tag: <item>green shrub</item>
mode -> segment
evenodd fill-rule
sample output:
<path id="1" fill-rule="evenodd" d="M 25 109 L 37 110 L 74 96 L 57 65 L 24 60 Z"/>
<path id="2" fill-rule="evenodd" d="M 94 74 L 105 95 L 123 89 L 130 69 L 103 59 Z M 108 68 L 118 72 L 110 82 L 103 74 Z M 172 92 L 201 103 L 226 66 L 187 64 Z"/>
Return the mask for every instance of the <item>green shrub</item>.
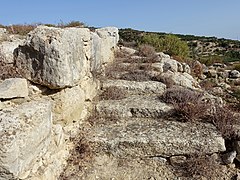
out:
<path id="1" fill-rule="evenodd" d="M 159 35 L 155 34 L 147 34 L 142 37 L 142 42 L 146 44 L 152 45 L 157 51 L 161 51 L 168 54 L 172 56 L 177 56 L 183 59 L 189 56 L 189 48 L 186 42 L 180 40 L 177 36 L 170 34 L 163 37 Z"/>
<path id="2" fill-rule="evenodd" d="M 77 21 L 71 21 L 68 23 L 62 25 L 65 27 L 85 27 L 86 26 L 83 22 Z"/>

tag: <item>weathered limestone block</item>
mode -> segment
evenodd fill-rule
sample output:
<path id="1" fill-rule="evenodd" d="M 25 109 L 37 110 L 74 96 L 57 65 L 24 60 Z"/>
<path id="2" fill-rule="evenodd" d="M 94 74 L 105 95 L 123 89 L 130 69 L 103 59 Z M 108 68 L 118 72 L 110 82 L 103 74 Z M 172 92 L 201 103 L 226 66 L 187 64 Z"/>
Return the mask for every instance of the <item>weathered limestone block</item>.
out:
<path id="1" fill-rule="evenodd" d="M 68 88 L 64 89 L 57 93 L 52 95 L 53 103 L 53 117 L 54 121 L 59 122 L 67 123 L 78 120 L 80 118 L 83 108 L 85 99 L 85 95 L 83 90 L 78 86 L 76 86 L 72 88 Z"/>
<path id="2" fill-rule="evenodd" d="M 159 100 L 158 96 L 142 96 L 134 95 L 127 98 L 120 100 L 108 100 L 100 101 L 97 105 L 96 110 L 102 115 L 108 116 L 125 117 L 147 117 L 158 118 L 170 113 L 172 113 L 173 107 L 164 103 Z"/>
<path id="3" fill-rule="evenodd" d="M 192 89 L 200 87 L 197 81 L 189 74 L 185 72 L 184 73 L 178 72 L 174 72 L 168 71 L 163 73 L 162 72 L 161 77 L 169 79 L 171 79 L 171 80 L 174 84 L 175 85 L 184 86 L 182 87 L 194 88 Z"/>
<path id="4" fill-rule="evenodd" d="M 23 43 L 23 40 L 19 39 L 16 39 L 12 41 L 5 41 L 0 44 L 0 55 L 1 61 L 2 61 L 8 64 L 13 64 L 14 62 L 14 51 L 17 47 Z"/>
<path id="5" fill-rule="evenodd" d="M 120 49 L 121 51 L 128 54 L 128 55 L 132 55 L 136 54 L 137 50 L 136 50 L 132 48 L 121 46 Z"/>
<path id="6" fill-rule="evenodd" d="M 161 62 L 163 65 L 163 70 L 164 72 L 168 71 L 177 72 L 183 72 L 183 68 L 181 63 L 173 59 L 167 59 L 165 58 L 161 60 Z"/>
<path id="7" fill-rule="evenodd" d="M 90 55 L 91 41 L 90 30 L 86 28 L 67 28 L 63 29 L 43 26 L 39 26 L 29 34 L 24 45 L 19 47 L 15 55 L 16 57 L 16 63 L 17 67 L 21 70 L 21 74 L 26 78 L 36 83 L 47 86 L 52 89 L 57 89 L 62 88 L 75 86 L 79 80 L 84 77 L 89 70 L 90 62 L 89 63 Z"/>
<path id="8" fill-rule="evenodd" d="M 216 129 L 212 124 L 202 123 L 192 124 L 194 123 L 185 123 L 160 119 L 156 120 L 146 119 L 138 119 L 125 119 L 124 122 L 116 124 L 110 124 L 107 126 L 93 128 L 88 137 L 90 141 L 99 144 L 106 153 L 110 153 L 117 157 L 131 158 L 136 157 L 154 157 L 156 156 L 167 157 L 199 153 L 204 153 L 209 154 L 217 152 L 221 152 L 226 150 L 224 140 Z"/>
<path id="9" fill-rule="evenodd" d="M 119 80 L 107 80 L 103 82 L 103 89 L 105 89 L 111 87 L 116 87 L 127 91 L 131 94 L 154 94 L 152 93 L 159 94 L 163 94 L 166 89 L 166 85 L 160 82 L 152 81 L 147 81 L 139 82 L 135 81 Z"/>
<path id="10" fill-rule="evenodd" d="M 34 101 L 22 104 L 17 107 L 4 110 L 0 111 L 0 175 L 0 179 L 7 179 L 20 178 L 27 177 L 33 164 L 35 160 L 39 158 L 48 150 L 49 142 L 50 144 L 52 118 L 51 109 L 51 103 L 44 100 L 39 101 Z"/>
<path id="11" fill-rule="evenodd" d="M 0 99 L 9 99 L 19 97 L 27 97 L 28 95 L 28 89 L 27 80 L 22 78 L 10 78 L 5 80 L 1 83 L 0 84 Z"/>
<path id="12" fill-rule="evenodd" d="M 113 27 L 104 27 L 106 28 L 101 28 L 96 30 L 96 32 L 91 33 L 92 39 L 92 52 L 91 71 L 93 72 L 97 72 L 101 71 L 103 65 L 107 63 L 112 62 L 114 58 L 114 50 L 116 47 L 119 39 L 118 30 L 117 28 Z"/>

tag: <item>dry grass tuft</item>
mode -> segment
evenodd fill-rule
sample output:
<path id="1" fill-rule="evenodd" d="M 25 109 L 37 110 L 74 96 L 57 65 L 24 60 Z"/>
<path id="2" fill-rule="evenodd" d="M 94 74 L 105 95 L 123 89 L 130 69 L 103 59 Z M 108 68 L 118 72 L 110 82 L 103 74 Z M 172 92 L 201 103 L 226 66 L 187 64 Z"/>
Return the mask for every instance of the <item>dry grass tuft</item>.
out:
<path id="1" fill-rule="evenodd" d="M 211 120 L 212 122 L 217 128 L 221 133 L 224 139 L 230 139 L 228 140 L 235 139 L 239 139 L 237 130 L 234 127 L 234 125 L 238 124 L 238 120 L 237 119 L 239 118 L 230 108 L 226 107 L 222 107 L 217 105 L 214 109 L 214 113 L 213 111 L 211 115 Z"/>
<path id="2" fill-rule="evenodd" d="M 79 173 L 84 170 L 84 169 L 90 161 L 91 162 L 93 155 L 93 153 L 91 145 L 87 142 L 86 138 L 82 137 L 83 138 L 77 139 L 77 138 L 73 140 L 74 144 L 75 144 L 75 148 L 71 151 L 71 155 L 67 161 L 68 163 L 67 167 L 65 169 L 58 179 L 62 180 L 66 180 L 70 178 L 68 177 L 74 177 L 78 176 Z M 71 174 L 67 174 L 66 172 L 69 172 L 70 170 Z"/>
<path id="3" fill-rule="evenodd" d="M 144 45 L 140 45 L 139 48 L 139 55 L 141 56 L 148 57 L 152 57 L 156 55 L 156 52 L 154 47 L 149 45 L 143 44 Z"/>
<path id="4" fill-rule="evenodd" d="M 173 79 L 170 78 L 165 76 L 157 75 L 159 76 L 156 76 L 154 80 L 157 81 L 164 83 L 167 87 L 167 88 L 171 88 L 175 85 L 175 81 L 174 83 Z"/>
<path id="5" fill-rule="evenodd" d="M 182 175 L 186 177 L 190 177 L 195 179 L 197 178 L 201 179 L 203 177 L 210 179 L 217 177 L 218 177 L 217 172 L 216 170 L 220 168 L 220 165 L 210 156 L 206 155 L 202 155 L 194 154 L 196 155 L 191 155 L 187 160 L 178 167 Z"/>
<path id="6" fill-rule="evenodd" d="M 37 25 L 33 24 L 18 24 L 14 25 L 8 26 L 6 28 L 9 33 L 13 34 L 26 35 L 31 31 L 35 29 Z"/>
<path id="7" fill-rule="evenodd" d="M 217 83 L 210 79 L 211 80 L 207 79 L 205 80 L 204 80 L 199 83 L 202 88 L 206 90 L 211 90 L 212 88 L 217 86 Z"/>
<path id="8" fill-rule="evenodd" d="M 107 88 L 101 93 L 99 97 L 100 97 L 101 100 L 119 100 L 124 99 L 127 95 L 127 91 L 116 87 L 109 87 Z"/>
<path id="9" fill-rule="evenodd" d="M 202 101 L 201 97 L 202 99 L 203 94 L 186 88 L 178 87 L 174 87 L 166 90 L 166 91 L 161 98 L 167 103 L 171 103 L 174 107 L 177 116 L 181 117 L 183 121 L 191 121 L 198 120 L 205 117 L 207 114 L 209 107 L 206 102 Z"/>
<path id="10" fill-rule="evenodd" d="M 129 72 L 125 74 L 124 74 L 119 78 L 121 79 L 131 81 L 136 81 L 140 82 L 144 81 L 148 81 L 152 80 L 152 77 L 145 71 L 132 71 L 134 72 Z"/>
<path id="11" fill-rule="evenodd" d="M 3 80 L 9 78 L 13 78 L 22 77 L 19 72 L 18 69 L 11 64 L 7 64 L 1 61 L 0 62 L 0 79 Z"/>

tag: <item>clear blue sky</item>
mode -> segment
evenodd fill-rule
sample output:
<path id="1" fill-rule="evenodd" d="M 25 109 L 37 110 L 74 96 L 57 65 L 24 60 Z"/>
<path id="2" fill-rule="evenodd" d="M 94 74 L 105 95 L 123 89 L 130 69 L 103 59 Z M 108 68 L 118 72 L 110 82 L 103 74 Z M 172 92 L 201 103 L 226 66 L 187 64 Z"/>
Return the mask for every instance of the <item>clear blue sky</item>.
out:
<path id="1" fill-rule="evenodd" d="M 67 22 L 74 20 L 78 20 L 84 22 L 88 25 L 97 27 L 114 26 L 121 28 L 127 27 L 140 30 L 176 33 L 223 37 L 240 40 L 240 0 L 34 0 L 1 0 L 0 3 L 1 8 L 0 13 L 0 24 L 6 25 L 24 23 L 35 23 L 39 22 L 46 23 L 59 23 L 60 21 Z"/>

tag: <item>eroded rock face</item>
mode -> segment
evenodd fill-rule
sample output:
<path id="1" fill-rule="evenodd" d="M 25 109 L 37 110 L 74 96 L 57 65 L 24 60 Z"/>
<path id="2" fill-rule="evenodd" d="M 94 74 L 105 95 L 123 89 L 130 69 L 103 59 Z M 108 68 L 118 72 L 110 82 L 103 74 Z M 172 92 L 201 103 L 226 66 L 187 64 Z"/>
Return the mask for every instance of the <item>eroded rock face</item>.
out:
<path id="1" fill-rule="evenodd" d="M 28 89 L 27 80 L 22 78 L 10 78 L 5 80 L 1 83 L 0 84 L 0 99 L 9 99 L 19 97 L 27 97 L 28 95 Z"/>
<path id="2" fill-rule="evenodd" d="M 51 103 L 43 100 L 41 101 L 34 101 L 20 105 L 17 107 L 4 110 L 0 111 L 0 164 L 0 179 L 7 179 L 10 177 L 17 177 L 21 178 L 27 176 L 32 165 L 35 160 L 47 151 L 50 141 L 52 121 L 51 107 Z"/>

